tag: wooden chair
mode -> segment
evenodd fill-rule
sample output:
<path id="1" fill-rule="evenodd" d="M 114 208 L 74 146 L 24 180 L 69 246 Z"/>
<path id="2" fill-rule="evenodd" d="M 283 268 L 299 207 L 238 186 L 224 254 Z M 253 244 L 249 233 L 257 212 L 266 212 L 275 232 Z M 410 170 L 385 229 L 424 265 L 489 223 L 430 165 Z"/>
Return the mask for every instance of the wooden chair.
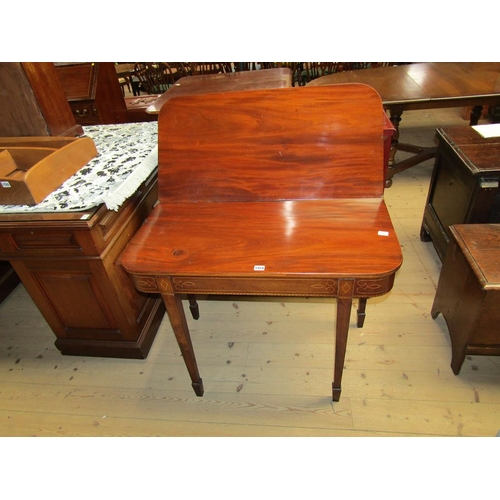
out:
<path id="1" fill-rule="evenodd" d="M 148 63 L 136 63 L 134 72 L 139 84 L 138 91 L 143 91 L 148 94 L 162 94 L 175 83 L 176 78 L 175 73 L 167 63 L 161 62 L 150 62 Z"/>
<path id="2" fill-rule="evenodd" d="M 222 73 L 227 73 L 232 72 L 232 66 L 230 62 L 192 62 L 194 63 L 189 63 L 191 68 L 191 75 L 215 74 Z"/>
<path id="3" fill-rule="evenodd" d="M 159 203 L 121 255 L 121 263 L 140 291 L 161 294 L 196 394 L 201 397 L 204 391 L 181 300 L 187 294 L 196 316 L 195 295 L 313 296 L 337 298 L 337 313 L 333 400 L 339 400 L 352 302 L 355 297 L 360 299 L 359 324 L 368 298 L 386 293 L 392 288 L 395 274 L 402 261 L 401 250 L 384 201 L 384 114 L 380 97 L 371 87 L 358 84 L 322 86 L 182 96 L 166 101 L 159 116 Z"/>
<path id="4" fill-rule="evenodd" d="M 339 67 L 341 67 L 341 63 L 337 62 L 303 62 L 302 65 L 301 81 L 300 85 L 305 85 L 314 79 L 331 74 L 335 73 L 339 71 Z"/>

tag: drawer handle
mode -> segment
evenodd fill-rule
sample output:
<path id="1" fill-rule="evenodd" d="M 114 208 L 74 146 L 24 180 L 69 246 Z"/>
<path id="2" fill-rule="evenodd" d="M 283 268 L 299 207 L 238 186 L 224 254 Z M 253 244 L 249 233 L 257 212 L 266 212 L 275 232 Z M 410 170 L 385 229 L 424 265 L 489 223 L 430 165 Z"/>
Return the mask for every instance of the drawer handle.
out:
<path id="1" fill-rule="evenodd" d="M 481 181 L 480 184 L 480 188 L 483 189 L 487 189 L 498 188 L 499 186 L 499 181 L 497 180 L 492 180 L 488 181 Z"/>

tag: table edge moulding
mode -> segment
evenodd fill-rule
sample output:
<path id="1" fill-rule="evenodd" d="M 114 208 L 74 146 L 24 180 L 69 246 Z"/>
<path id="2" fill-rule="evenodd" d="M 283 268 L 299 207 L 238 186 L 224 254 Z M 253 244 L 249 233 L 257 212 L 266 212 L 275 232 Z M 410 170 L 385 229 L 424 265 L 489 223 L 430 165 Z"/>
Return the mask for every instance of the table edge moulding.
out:
<path id="1" fill-rule="evenodd" d="M 385 176 L 384 153 L 385 121 L 380 96 L 367 85 L 351 84 L 326 88 L 302 87 L 184 96 L 166 101 L 159 114 L 159 203 L 122 253 L 120 262 L 141 292 L 161 294 L 196 395 L 202 396 L 204 391 L 181 299 L 187 294 L 193 318 L 199 318 L 195 295 L 313 296 L 337 299 L 334 378 L 332 385 L 332 400 L 339 401 L 352 302 L 359 298 L 358 327 L 363 327 L 366 299 L 389 292 L 402 261 L 401 249 L 383 198 Z"/>

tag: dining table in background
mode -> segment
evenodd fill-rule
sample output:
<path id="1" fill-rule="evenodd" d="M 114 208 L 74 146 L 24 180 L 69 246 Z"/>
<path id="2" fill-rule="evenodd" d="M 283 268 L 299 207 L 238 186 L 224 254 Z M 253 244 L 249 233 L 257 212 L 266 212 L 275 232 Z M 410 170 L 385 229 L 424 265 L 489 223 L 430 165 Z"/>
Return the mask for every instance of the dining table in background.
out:
<path id="1" fill-rule="evenodd" d="M 281 68 L 263 69 L 259 70 L 227 73 L 199 75 L 182 77 L 153 103 L 147 108 L 146 112 L 152 114 L 158 114 L 162 106 L 170 99 L 174 97 L 188 95 L 238 91 L 257 90 L 292 87 L 292 73 L 290 68 Z"/>
<path id="2" fill-rule="evenodd" d="M 308 85 L 313 86 L 352 83 L 363 83 L 375 89 L 381 97 L 384 108 L 389 111 L 391 120 L 396 130 L 393 136 L 387 176 L 387 188 L 392 184 L 392 177 L 396 174 L 435 156 L 436 147 L 425 148 L 415 145 L 399 143 L 399 126 L 403 111 L 458 107 L 472 107 L 470 125 L 476 125 L 481 116 L 483 107 L 500 105 L 500 62 L 425 62 L 347 71 L 324 76 L 311 81 Z M 413 156 L 399 162 L 394 161 L 397 150 L 405 151 L 413 154 Z"/>

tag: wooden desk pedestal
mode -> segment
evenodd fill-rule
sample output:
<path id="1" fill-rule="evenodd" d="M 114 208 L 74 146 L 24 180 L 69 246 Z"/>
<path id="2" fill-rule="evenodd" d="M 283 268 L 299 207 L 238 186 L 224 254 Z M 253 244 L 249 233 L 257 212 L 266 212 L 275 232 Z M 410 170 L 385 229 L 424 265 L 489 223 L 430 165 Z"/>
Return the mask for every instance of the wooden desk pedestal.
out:
<path id="1" fill-rule="evenodd" d="M 450 231 L 451 237 L 439 281 L 435 299 L 432 308 L 431 314 L 434 319 L 441 313 L 447 322 L 452 344 L 452 356 L 451 367 L 455 375 L 459 373 L 466 355 L 500 355 L 500 271 L 497 258 L 500 254 L 500 224 L 472 224 L 451 226 Z"/>
<path id="2" fill-rule="evenodd" d="M 129 278 L 117 263 L 122 250 L 150 212 L 157 199 L 157 176 L 156 171 L 142 185 L 135 195 L 128 199 L 117 212 L 107 210 L 104 205 L 88 212 L 49 214 L 12 214 L 0 216 L 0 259 L 9 261 L 32 298 L 57 337 L 55 344 L 63 354 L 133 358 L 146 358 L 164 312 L 164 307 L 160 297 L 156 295 L 145 295 L 136 291 Z"/>

